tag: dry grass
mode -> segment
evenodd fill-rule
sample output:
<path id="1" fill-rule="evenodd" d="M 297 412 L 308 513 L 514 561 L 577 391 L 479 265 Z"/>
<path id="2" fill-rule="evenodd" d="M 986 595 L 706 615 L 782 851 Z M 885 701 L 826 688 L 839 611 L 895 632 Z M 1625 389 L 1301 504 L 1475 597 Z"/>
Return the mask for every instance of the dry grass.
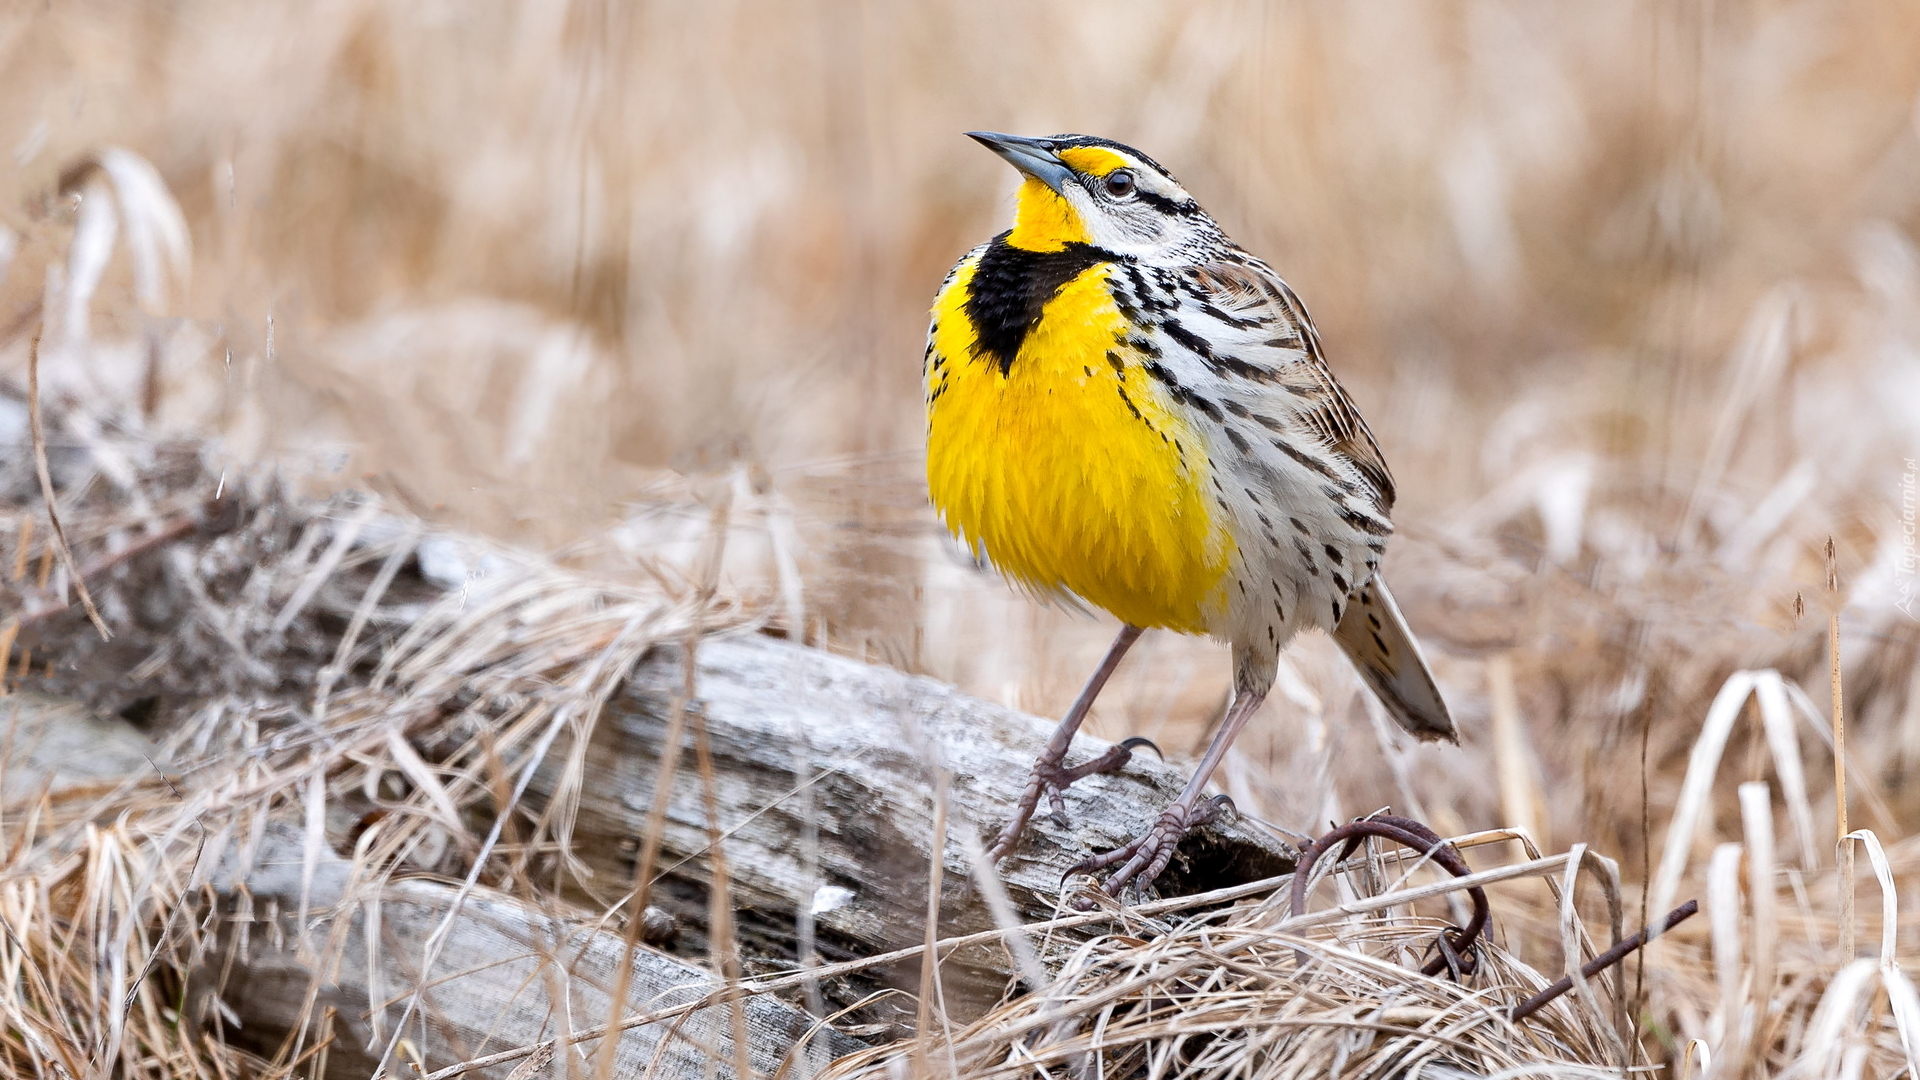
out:
<path id="1" fill-rule="evenodd" d="M 28 694 L 0 700 L 8 708 L 7 862 L 0 885 L 10 924 L 0 969 L 15 972 L 0 1053 L 20 1075 L 325 1075 L 341 1026 L 313 997 L 285 1032 L 236 1031 L 221 1017 L 228 976 L 248 968 L 244 926 L 267 926 L 228 884 L 274 828 L 290 833 L 306 962 L 319 972 L 341 963 L 352 912 L 375 918 L 396 877 L 436 874 L 461 883 L 459 895 L 514 896 L 538 911 L 567 906 L 572 803 L 566 785 L 538 808 L 521 802 L 529 777 L 550 759 L 572 778 L 601 704 L 651 645 L 751 625 L 777 608 L 772 594 L 749 609 L 713 590 L 714 543 L 679 573 L 663 562 L 645 585 L 613 585 L 384 512 L 373 499 L 290 500 L 267 478 L 243 476 L 184 528 L 143 526 L 109 483 L 69 483 L 74 534 L 120 644 L 162 655 L 127 670 L 74 609 L 32 607 L 60 588 L 19 579 L 21 650 L 59 658 L 60 670 L 28 681 L 113 707 L 133 693 L 164 698 L 145 707 L 161 762 L 104 788 L 47 783 L 20 799 L 15 754 L 31 756 Z M 1585 846 L 1543 858 L 1524 832 L 1494 831 L 1456 840 L 1482 867 L 1474 877 L 1423 884 L 1415 861 L 1372 851 L 1332 873 L 1333 906 L 1294 917 L 1281 910 L 1289 879 L 1026 926 L 1054 965 L 1024 994 L 965 1026 L 939 1016 L 939 964 L 928 966 L 918 1035 L 836 1062 L 831 1075 L 1278 1077 L 1327 1075 L 1594 1076 L 1655 1064 L 1815 1076 L 1897 1074 L 1916 1050 L 1920 1002 L 1901 968 L 1899 885 L 1915 890 L 1913 840 L 1885 852 L 1873 830 L 1855 832 L 1881 882 L 1883 904 L 1857 928 L 1882 957 L 1848 962 L 1835 948 L 1833 875 L 1821 865 L 1800 733 L 1825 730 L 1805 696 L 1773 671 L 1738 672 L 1725 681 L 1695 741 L 1652 890 L 1656 910 L 1683 888 L 1701 890 L 1709 917 L 1657 941 L 1645 968 L 1615 967 L 1523 1022 L 1508 1018 L 1513 1006 L 1620 934 L 1633 906 L 1616 865 Z M 1789 843 L 1776 843 L 1771 784 L 1739 785 L 1742 844 L 1722 843 L 1700 867 L 1694 835 L 1714 809 L 1720 758 L 1744 717 L 1774 753 Z M 1417 974 L 1449 894 L 1476 882 L 1493 887 L 1495 935 L 1460 982 Z M 125 461 L 147 506 L 178 505 L 215 475 L 183 447 L 100 436 L 90 456 Z M 715 967 L 729 978 L 696 1002 L 644 1011 L 628 1023 L 678 1024 L 694 1005 L 798 992 L 809 982 L 907 958 L 901 953 L 743 981 L 717 917 Z M 390 1041 L 353 1050 L 459 1076 L 399 1037 L 414 1010 L 437 1007 L 399 985 L 370 1021 Z M 552 1060 L 536 1046 L 496 1050 L 468 1048 L 497 1069 Z M 350 852 L 349 887 L 307 903 L 309 888 Z M 19 567 L 37 562 L 28 510 L 10 532 Z M 1058 930 L 1104 925 L 1085 943 L 1051 940 Z M 143 624 L 132 602 L 158 605 L 169 618 Z M 727 529 L 733 497 L 720 495 L 711 521 Z M 540 950 L 542 965 L 566 972 L 565 950 Z M 601 917 L 645 906 L 616 898 Z M 968 942 L 933 941 L 936 957 Z M 712 1059 L 745 1071 L 717 1045 Z"/>
<path id="2" fill-rule="evenodd" d="M 1522 1023 L 1509 1017 L 1513 1008 L 1549 981 L 1497 945 L 1477 950 L 1478 970 L 1461 982 L 1417 974 L 1444 921 L 1408 916 L 1415 901 L 1493 881 L 1567 875 L 1556 895 L 1568 895 L 1583 857 L 1576 853 L 1509 866 L 1428 888 L 1403 888 L 1407 866 L 1386 864 L 1401 877 L 1378 895 L 1361 894 L 1331 911 L 1282 917 L 1275 907 L 1286 882 L 1261 883 L 1273 893 L 1214 913 L 1189 916 L 1200 904 L 1190 899 L 1175 906 L 1166 922 L 1141 911 L 1112 911 L 1116 929 L 1075 948 L 1050 982 L 930 1048 L 913 1048 L 937 1075 L 980 1077 L 1047 1075 L 1056 1069 L 1077 1076 L 1304 1077 L 1351 1075 L 1514 1076 L 1588 1076 L 1643 1063 L 1614 1011 L 1596 1003 L 1614 976 L 1593 979 L 1574 1007 L 1551 1006 Z M 882 1048 L 836 1062 L 835 1076 L 883 1076 L 904 1051 Z M 1339 885 L 1350 890 L 1381 870 L 1380 863 L 1365 859 L 1335 873 Z M 1617 883 L 1608 878 L 1608 898 L 1618 904 Z M 1511 833 L 1462 841 L 1503 842 Z"/>
<path id="3" fill-rule="evenodd" d="M 2 1003 L 9 1030 L 0 1047 L 9 1075 L 307 1075 L 332 1023 L 316 1011 L 302 1017 L 276 1046 L 273 1032 L 233 1032 L 220 1020 L 229 977 L 247 965 L 246 926 L 282 931 L 232 884 L 257 859 L 270 822 L 289 822 L 298 838 L 299 926 L 324 928 L 301 954 L 318 972 L 338 969 L 352 912 L 377 912 L 391 876 L 448 874 L 475 887 L 551 905 L 546 889 L 568 875 L 572 803 L 564 787 L 537 811 L 521 804 L 531 774 L 552 755 L 579 754 L 601 706 L 628 670 L 656 643 L 740 628 L 748 615 L 731 600 L 668 578 L 621 586 L 580 579 L 547 563 L 380 512 L 378 501 L 297 502 L 264 476 L 229 477 L 222 503 L 143 551 L 94 561 L 115 643 L 153 652 L 132 669 L 82 621 L 31 606 L 47 594 L 18 582 L 19 682 L 89 698 L 110 715 L 137 716 L 156 741 L 103 786 L 35 772 L 34 747 L 47 736 L 37 695 L 6 695 L 6 865 L 0 881 L 9 927 L 0 968 L 16 974 Z M 164 453 L 142 455 L 135 440 L 104 439 L 98 451 L 125 453 L 140 489 L 158 501 L 173 483 L 190 493 L 213 477 Z M 87 549 L 127 547 L 111 494 L 69 486 Z M 318 869 L 353 857 L 347 892 L 307 905 Z M 419 1002 L 403 993 L 373 1016 L 374 1033 L 402 1029 Z M 20 677 L 34 654 L 57 661 L 57 670 Z M 158 606 L 165 620 L 154 625 L 126 603 Z M 57 759 L 68 769 L 94 756 L 83 750 Z"/>
<path id="4" fill-rule="evenodd" d="M 774 12 L 671 4 L 278 8 L 199 0 L 170 8 L 30 4 L 0 15 L 0 143 L 15 163 L 0 203 L 0 373 L 23 389 L 32 329 L 45 321 L 42 390 L 57 414 L 48 461 L 82 566 L 182 528 L 204 537 L 98 597 L 109 624 L 179 630 L 163 649 L 99 642 L 35 606 L 66 593 L 41 515 L 9 515 L 0 548 L 19 605 L 5 680 L 192 733 L 181 759 L 262 770 L 246 814 L 306 805 L 264 779 L 302 772 L 300 730 L 381 761 L 391 732 L 432 729 L 448 672 L 500 672 L 495 749 L 455 723 L 435 764 L 458 778 L 421 821 L 473 806 L 553 724 L 577 723 L 623 655 L 695 620 L 715 488 L 736 491 L 716 592 L 833 648 L 918 669 L 1043 714 L 1061 709 L 1109 635 L 1103 624 L 1033 607 L 950 556 L 919 490 L 917 361 L 925 301 L 952 257 L 999 227 L 1010 178 L 957 131 L 1086 129 L 1137 143 L 1173 167 L 1246 245 L 1278 264 L 1309 301 L 1405 492 L 1389 572 L 1462 720 L 1464 750 L 1397 744 L 1326 641 L 1299 643 L 1274 701 L 1222 774 L 1242 810 L 1301 833 L 1389 803 L 1454 835 L 1519 823 L 1548 851 L 1583 841 L 1620 862 L 1629 922 L 1697 893 L 1709 916 L 1651 948 L 1633 979 L 1640 1047 L 1681 1074 L 1756 1072 L 1891 1077 L 1905 1060 L 1899 923 L 1920 899 L 1920 625 L 1901 513 L 1920 452 L 1920 23 L 1905 4 L 1317 7 L 977 4 L 938 9 L 833 4 Z M 79 1068 L 116 1042 L 128 1073 L 226 1075 L 260 1065 L 167 1014 L 161 990 L 111 1009 L 100 980 L 130 979 L 190 905 L 194 832 L 153 781 L 111 803 L 44 801 L 5 817 L 10 941 L 13 981 L 10 1061 Z M 436 599 L 401 562 L 448 525 L 546 549 L 585 579 L 545 566 L 488 616 L 556 649 L 532 703 L 521 702 L 524 655 L 448 616 L 398 635 Z M 1190 746 L 1219 707 L 1226 667 L 1212 644 L 1149 637 L 1117 679 L 1094 729 Z M 1107 938 L 1056 986 L 954 1035 L 967 1054 L 1006 1053 L 1037 1014 L 1119 969 L 1182 982 L 1221 924 L 1201 921 L 1139 946 Z M 1560 970 L 1559 905 L 1499 893 L 1511 969 Z M 1856 926 L 1842 927 L 1833 838 L 1864 827 L 1886 847 L 1885 907 L 1863 880 Z M 1086 1008 L 1059 1053 L 1100 1029 L 1158 1038 L 1160 988 Z M 1395 927 L 1325 936 L 1330 984 L 1393 954 Z M 1847 829 L 1838 828 L 1828 682 L 1829 616 L 1845 681 Z M 523 883 L 538 857 L 518 836 L 468 866 Z M 34 505 L 30 457 L 0 454 L 5 505 Z M 210 522 L 201 506 L 221 487 L 247 496 L 241 522 Z M 25 411 L 0 396 L 0 444 L 26 449 Z M 1410 983 L 1422 1007 L 1450 1016 L 1453 989 Z M 1277 1025 L 1272 1046 L 1333 1035 Z M 1827 590 L 1826 537 L 1835 537 L 1841 589 Z M 1251 974 L 1221 1000 L 1282 985 Z M 1379 1004 L 1348 985 L 1344 1016 Z"/>

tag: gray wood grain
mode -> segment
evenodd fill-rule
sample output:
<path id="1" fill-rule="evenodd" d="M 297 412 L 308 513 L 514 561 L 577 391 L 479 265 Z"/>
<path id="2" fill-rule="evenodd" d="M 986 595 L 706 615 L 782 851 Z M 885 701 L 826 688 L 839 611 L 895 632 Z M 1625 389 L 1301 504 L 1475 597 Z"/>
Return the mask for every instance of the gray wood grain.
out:
<path id="1" fill-rule="evenodd" d="M 939 933 L 945 937 L 993 928 L 994 919 L 973 878 L 961 832 L 989 840 L 1006 816 L 1054 722 L 964 696 L 940 683 L 759 635 L 705 640 L 699 647 L 695 706 L 710 738 L 722 832 L 743 949 L 769 969 L 793 965 L 800 914 L 827 886 L 845 900 L 816 914 L 818 949 L 828 962 L 919 944 L 923 938 L 935 812 L 934 763 L 952 771 Z M 682 685 L 681 650 L 663 647 L 645 659 L 610 703 L 590 738 L 573 847 L 594 873 L 593 890 L 616 896 L 631 882 L 638 838 L 645 827 L 671 710 Z M 1121 844 L 1143 829 L 1185 783 L 1185 768 L 1160 763 L 1147 751 L 1118 775 L 1092 777 L 1067 791 L 1068 828 L 1037 816 L 1020 851 L 998 867 L 1021 921 L 1054 915 L 1064 872 L 1089 854 Z M 689 733 L 664 824 L 661 877 L 652 899 L 682 920 L 681 950 L 704 957 L 710 874 L 707 821 Z M 1199 891 L 1287 872 L 1293 852 L 1262 830 L 1229 819 L 1191 835 L 1159 886 L 1164 895 Z M 1004 993 L 1013 967 L 1007 951 L 996 945 L 975 947 L 944 959 L 941 970 L 947 1014 L 957 1022 L 982 1012 Z M 826 986 L 829 1000 L 847 1005 L 882 985 L 918 988 L 919 962 Z M 1109 745 L 1083 735 L 1068 760 L 1081 761 Z M 534 795 L 551 795 L 560 776 L 556 765 L 534 780 Z M 817 840 L 808 856 L 809 821 Z"/>
<path id="2" fill-rule="evenodd" d="M 219 944 L 190 979 L 189 1015 L 206 1018 L 216 1006 L 239 1023 L 228 1038 L 271 1055 L 293 1027 L 337 929 L 345 932 L 330 978 L 322 979 L 315 1010 L 334 1009 L 334 1038 L 325 1075 L 342 1080 L 369 1076 L 418 979 L 428 940 L 454 902 L 458 886 L 422 879 L 394 881 L 380 890 L 377 905 L 358 893 L 347 906 L 335 908 L 352 889 L 349 863 L 328 852 L 313 877 L 308 909 L 317 915 L 303 941 L 296 923 L 302 885 L 301 838 L 292 825 L 273 824 L 250 859 L 232 851 L 213 883 L 227 911 Z M 415 1076 L 416 1053 L 429 1070 L 606 1023 L 622 937 L 586 921 L 541 912 L 516 899 L 482 889 L 467 897 L 438 956 L 424 1009 L 408 1027 L 408 1047 L 388 1075 Z M 613 1076 L 733 1077 L 732 1013 L 722 1004 L 694 1011 L 683 1019 L 636 1028 L 621 1035 Z M 833 1057 L 864 1045 L 837 1032 L 822 1029 L 801 1047 L 815 1020 L 797 1008 L 764 995 L 743 1001 L 749 1062 L 759 1075 L 771 1075 L 793 1055 L 787 1075 L 810 1075 Z M 699 1000 L 719 985 L 710 971 L 643 947 L 636 951 L 626 1014 Z M 597 1042 L 571 1048 L 575 1069 L 554 1061 L 536 1076 L 583 1075 Z M 503 1080 L 522 1062 L 509 1062 L 467 1075 Z M 221 970 L 230 949 L 236 959 L 223 978 Z"/>

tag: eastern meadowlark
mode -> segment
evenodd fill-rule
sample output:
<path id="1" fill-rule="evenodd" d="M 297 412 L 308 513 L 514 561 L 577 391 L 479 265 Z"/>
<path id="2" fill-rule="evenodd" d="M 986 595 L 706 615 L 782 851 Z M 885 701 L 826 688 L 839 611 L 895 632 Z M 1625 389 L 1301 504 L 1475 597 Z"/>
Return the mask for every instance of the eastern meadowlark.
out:
<path id="1" fill-rule="evenodd" d="M 1397 722 L 1422 739 L 1456 739 L 1452 719 L 1378 568 L 1391 528 L 1394 481 L 1366 424 L 1325 362 L 1317 332 L 1299 298 L 1270 267 L 1235 244 L 1168 172 L 1140 151 L 1080 134 L 1033 138 L 970 132 L 1022 173 L 1012 228 L 968 253 L 947 275 L 933 307 L 924 367 L 930 495 L 950 531 L 1009 578 L 1037 594 L 1072 597 L 1111 612 L 1124 626 L 1038 759 L 1012 819 L 994 843 L 995 858 L 1012 851 L 1043 794 L 1063 819 L 1062 788 L 1088 775 L 1119 769 L 1143 740 L 1129 740 L 1086 764 L 1063 765 L 1072 737 L 1124 653 L 1147 627 L 1210 635 L 1231 644 L 1234 680 L 1228 712 L 1184 791 L 1137 840 L 1080 864 L 1088 872 L 1119 864 L 1105 888 L 1145 887 L 1159 877 L 1183 834 L 1217 812 L 1201 795 L 1214 768 L 1275 681 L 1279 651 L 1305 626 L 1330 631 Z"/>

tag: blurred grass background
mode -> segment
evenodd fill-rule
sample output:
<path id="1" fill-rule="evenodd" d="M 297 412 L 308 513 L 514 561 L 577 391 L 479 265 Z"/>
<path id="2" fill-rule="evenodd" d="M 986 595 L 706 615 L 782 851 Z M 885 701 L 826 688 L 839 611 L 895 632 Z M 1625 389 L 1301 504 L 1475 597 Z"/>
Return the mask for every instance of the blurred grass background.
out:
<path id="1" fill-rule="evenodd" d="M 1376 735 L 1356 680 L 1323 639 L 1307 640 L 1224 778 L 1243 808 L 1297 829 L 1392 802 L 1449 831 L 1511 822 L 1633 858 L 1645 851 L 1708 699 L 1732 669 L 1778 665 L 1823 702 L 1825 610 L 1839 602 L 1870 825 L 1908 836 L 1920 815 L 1902 781 L 1920 762 L 1920 624 L 1897 605 L 1914 585 L 1901 520 L 1902 482 L 1920 448 L 1920 7 L 1894 0 L 1695 4 L 986 2 L 904 6 L 843 0 L 798 3 L 256 4 L 219 0 L 127 3 L 19 4 L 0 14 L 1 373 L 15 379 L 75 226 L 57 181 L 83 152 L 121 145 L 151 160 L 182 207 L 192 243 L 190 287 L 143 307 L 126 256 L 116 256 L 81 328 L 48 303 L 46 390 L 112 424 L 216 440 L 237 466 L 270 461 L 317 486 L 361 484 L 428 516 L 625 574 L 696 545 L 716 476 L 741 489 L 728 585 L 765 596 L 812 641 L 931 674 L 1045 715 L 1061 710 L 1111 634 L 1106 622 L 1033 605 L 954 555 L 923 503 L 919 367 L 928 302 L 951 261 L 1006 224 L 1014 175 L 961 131 L 1090 132 L 1135 144 L 1168 165 L 1241 243 L 1279 267 L 1312 307 L 1337 369 L 1377 431 L 1402 492 L 1388 570 L 1462 720 L 1468 751 L 1402 748 Z M 1155 634 L 1108 693 L 1093 730 L 1154 735 L 1174 753 L 1201 739 L 1228 686 L 1223 649 Z M 1509 688 L 1520 737 L 1494 745 L 1495 704 Z M 1837 536 L 1845 595 L 1826 595 L 1821 550 Z"/>

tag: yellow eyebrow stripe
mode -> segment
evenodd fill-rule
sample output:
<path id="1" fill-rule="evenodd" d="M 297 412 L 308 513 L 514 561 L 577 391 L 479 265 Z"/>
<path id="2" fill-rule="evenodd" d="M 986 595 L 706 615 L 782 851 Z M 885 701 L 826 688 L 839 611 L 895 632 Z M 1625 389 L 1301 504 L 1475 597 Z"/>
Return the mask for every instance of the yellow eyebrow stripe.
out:
<path id="1" fill-rule="evenodd" d="M 1102 147 L 1088 146 L 1071 148 L 1057 152 L 1059 158 L 1071 168 L 1085 175 L 1101 177 L 1121 167 L 1130 167 L 1130 163 L 1120 154 Z"/>

